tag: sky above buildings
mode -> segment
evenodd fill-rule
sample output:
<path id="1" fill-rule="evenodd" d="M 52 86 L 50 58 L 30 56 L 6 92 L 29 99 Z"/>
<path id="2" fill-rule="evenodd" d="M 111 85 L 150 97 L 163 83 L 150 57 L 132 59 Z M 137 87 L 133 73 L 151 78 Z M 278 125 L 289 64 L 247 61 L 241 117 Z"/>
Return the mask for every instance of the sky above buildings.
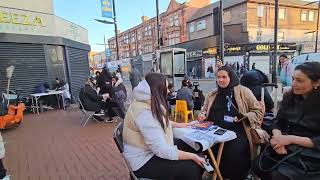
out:
<path id="1" fill-rule="evenodd" d="M 55 15 L 59 16 L 65 19 L 75 23 L 87 29 L 88 30 L 89 42 L 91 46 L 92 51 L 100 52 L 104 50 L 104 46 L 99 44 L 103 44 L 103 38 L 105 34 L 106 39 L 110 38 L 114 36 L 114 26 L 98 23 L 93 19 L 99 19 L 112 20 L 105 18 L 101 17 L 101 11 L 100 0 L 58 0 L 54 0 Z M 141 16 L 144 15 L 150 17 L 156 16 L 156 5 L 155 0 L 115 0 L 116 12 L 118 24 L 118 28 L 122 32 L 132 27 L 141 23 Z M 169 4 L 170 0 L 159 0 L 159 5 L 160 13 L 165 11 Z M 185 0 L 177 0 L 177 2 L 185 2 Z"/>
<path id="2" fill-rule="evenodd" d="M 103 44 L 103 38 L 105 34 L 106 39 L 110 38 L 114 36 L 114 26 L 98 23 L 93 19 L 99 19 L 112 20 L 105 18 L 101 17 L 101 11 L 100 0 L 54 0 L 55 15 L 59 16 L 65 19 L 75 23 L 87 29 L 88 31 L 88 36 L 92 51 L 99 52 L 104 50 L 104 46 L 99 44 Z M 116 0 L 116 11 L 118 24 L 118 28 L 122 32 L 128 29 L 141 23 L 141 16 L 146 15 L 144 16 L 152 17 L 156 16 L 156 0 Z M 169 4 L 170 0 L 159 0 L 159 5 L 160 13 L 165 12 Z M 177 0 L 177 2 L 184 2 L 187 0 Z M 315 1 L 313 0 L 305 0 L 308 1 Z M 217 0 L 212 0 L 213 2 Z"/>

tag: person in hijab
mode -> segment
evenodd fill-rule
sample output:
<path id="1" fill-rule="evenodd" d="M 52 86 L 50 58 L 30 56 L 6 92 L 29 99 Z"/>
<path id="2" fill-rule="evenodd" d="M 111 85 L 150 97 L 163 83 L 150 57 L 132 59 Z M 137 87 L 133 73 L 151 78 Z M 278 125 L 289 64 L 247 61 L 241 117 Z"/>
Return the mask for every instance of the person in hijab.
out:
<path id="1" fill-rule="evenodd" d="M 264 83 L 269 83 L 268 76 L 261 71 L 256 69 L 257 70 L 251 70 L 247 72 L 242 76 L 241 81 L 241 85 L 242 85 L 249 88 L 253 93 L 259 102 L 260 100 L 261 102 L 261 89 L 263 88 L 262 85 Z M 266 110 L 266 114 L 271 114 L 273 113 L 274 103 L 268 91 L 266 90 L 265 89 L 264 98 L 264 103 Z"/>
<path id="2" fill-rule="evenodd" d="M 225 143 L 223 154 L 221 161 L 221 172 L 223 177 L 233 180 L 243 180 L 248 174 L 250 167 L 250 163 L 256 156 L 256 148 L 251 141 L 250 128 L 259 129 L 262 122 L 263 114 L 262 108 L 250 89 L 239 85 L 239 80 L 235 71 L 229 66 L 223 66 L 218 69 L 217 76 L 217 81 L 218 89 L 209 93 L 204 105 L 198 118 L 201 121 L 205 120 L 214 122 L 217 125 L 221 127 L 236 132 L 237 138 L 231 141 Z M 214 149 L 214 153 L 219 151 Z"/>
<path id="3" fill-rule="evenodd" d="M 101 78 L 98 78 L 97 80 L 97 84 L 100 89 L 100 90 L 99 94 L 103 94 L 107 93 L 112 94 L 112 75 L 108 69 L 106 68 L 104 68 L 101 73 Z"/>

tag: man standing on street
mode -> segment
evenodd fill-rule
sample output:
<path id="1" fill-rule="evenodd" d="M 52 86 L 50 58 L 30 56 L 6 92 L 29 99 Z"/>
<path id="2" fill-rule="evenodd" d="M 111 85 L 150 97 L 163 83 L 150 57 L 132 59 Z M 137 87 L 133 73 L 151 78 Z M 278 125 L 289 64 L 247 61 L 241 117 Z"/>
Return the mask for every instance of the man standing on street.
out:
<path id="1" fill-rule="evenodd" d="M 138 85 L 141 80 L 141 76 L 140 72 L 136 69 L 134 65 L 131 65 L 131 71 L 129 75 L 130 80 L 132 88 L 133 89 Z"/>

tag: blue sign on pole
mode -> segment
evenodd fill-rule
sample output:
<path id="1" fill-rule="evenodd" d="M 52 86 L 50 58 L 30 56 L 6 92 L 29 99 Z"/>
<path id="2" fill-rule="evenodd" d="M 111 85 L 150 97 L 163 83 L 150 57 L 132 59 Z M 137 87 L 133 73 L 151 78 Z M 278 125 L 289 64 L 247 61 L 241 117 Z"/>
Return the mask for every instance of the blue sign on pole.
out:
<path id="1" fill-rule="evenodd" d="M 113 18 L 113 14 L 112 3 L 113 0 L 101 0 L 101 4 L 102 16 L 108 18 Z"/>
<path id="2" fill-rule="evenodd" d="M 110 57 L 111 56 L 111 52 L 109 48 L 107 48 L 106 50 L 105 48 L 105 53 L 106 57 Z"/>

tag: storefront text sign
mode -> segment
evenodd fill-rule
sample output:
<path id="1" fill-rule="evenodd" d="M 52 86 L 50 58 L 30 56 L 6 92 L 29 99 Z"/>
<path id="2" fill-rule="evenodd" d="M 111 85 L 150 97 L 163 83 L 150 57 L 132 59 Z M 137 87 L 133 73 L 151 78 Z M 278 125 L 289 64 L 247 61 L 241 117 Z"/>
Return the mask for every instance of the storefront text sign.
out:
<path id="1" fill-rule="evenodd" d="M 217 48 L 205 48 L 207 49 L 203 49 L 203 56 L 209 56 L 212 55 L 210 56 L 215 55 L 217 54 Z"/>
<path id="2" fill-rule="evenodd" d="M 186 54 L 187 58 L 191 58 L 202 57 L 202 50 L 197 50 L 195 51 L 187 52 Z"/>

